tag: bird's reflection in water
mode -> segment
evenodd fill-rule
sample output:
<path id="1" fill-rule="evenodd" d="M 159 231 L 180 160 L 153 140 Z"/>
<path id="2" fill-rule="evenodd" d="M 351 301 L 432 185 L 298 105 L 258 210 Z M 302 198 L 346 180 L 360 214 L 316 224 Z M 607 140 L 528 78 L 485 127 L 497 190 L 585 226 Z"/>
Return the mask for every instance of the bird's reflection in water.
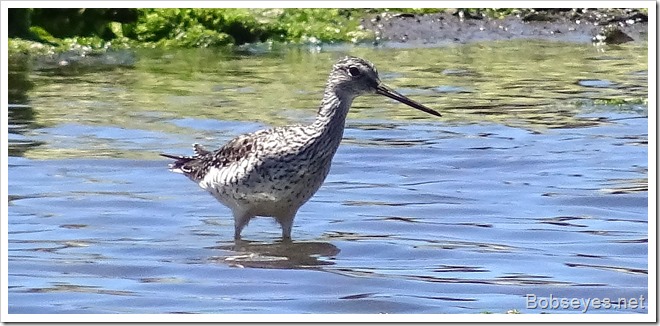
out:
<path id="1" fill-rule="evenodd" d="M 319 266 L 330 265 L 335 263 L 330 259 L 337 255 L 341 250 L 335 246 L 326 242 L 297 242 L 285 241 L 273 243 L 257 243 L 244 240 L 240 240 L 232 244 L 220 245 L 209 248 L 229 251 L 226 255 L 212 257 L 211 260 L 237 267 L 262 268 L 287 269 L 312 269 Z"/>

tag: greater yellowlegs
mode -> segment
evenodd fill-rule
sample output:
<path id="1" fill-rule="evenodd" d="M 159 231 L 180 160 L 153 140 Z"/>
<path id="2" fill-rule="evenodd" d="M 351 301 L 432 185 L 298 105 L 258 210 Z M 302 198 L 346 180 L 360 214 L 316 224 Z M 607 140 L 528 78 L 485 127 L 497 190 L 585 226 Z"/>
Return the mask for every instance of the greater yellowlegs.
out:
<path id="1" fill-rule="evenodd" d="M 439 113 L 400 94 L 381 83 L 376 68 L 369 61 L 355 57 L 344 57 L 334 65 L 328 79 L 321 104 L 314 122 L 308 125 L 298 125 L 272 128 L 238 136 L 216 151 L 209 151 L 194 143 L 194 156 L 160 155 L 177 160 L 168 167 L 173 172 L 182 173 L 211 194 L 221 203 L 231 209 L 235 224 L 234 239 L 240 239 L 242 230 L 254 216 L 274 217 L 281 226 L 283 239 L 289 241 L 294 218 L 299 208 L 311 198 L 322 184 L 329 171 L 332 159 L 342 139 L 346 116 L 354 98 L 360 95 L 371 93 L 380 94 L 435 116 L 441 116 Z"/>

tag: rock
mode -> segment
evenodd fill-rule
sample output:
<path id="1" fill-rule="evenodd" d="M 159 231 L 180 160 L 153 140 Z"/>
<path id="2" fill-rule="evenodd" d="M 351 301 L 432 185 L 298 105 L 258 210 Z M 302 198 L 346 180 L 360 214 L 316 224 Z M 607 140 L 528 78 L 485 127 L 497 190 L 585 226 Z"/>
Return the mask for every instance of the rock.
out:
<path id="1" fill-rule="evenodd" d="M 620 44 L 628 42 L 634 41 L 634 39 L 622 31 L 619 27 L 612 25 L 602 28 L 601 31 L 594 37 L 594 41 L 599 43 L 614 44 Z"/>

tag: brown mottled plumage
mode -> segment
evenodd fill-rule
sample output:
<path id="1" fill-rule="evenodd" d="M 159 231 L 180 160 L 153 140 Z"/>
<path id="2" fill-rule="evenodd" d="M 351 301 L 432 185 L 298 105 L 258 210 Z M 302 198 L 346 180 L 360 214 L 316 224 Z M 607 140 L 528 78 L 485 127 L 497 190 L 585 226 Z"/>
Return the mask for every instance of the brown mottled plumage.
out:
<path id="1" fill-rule="evenodd" d="M 332 159 L 342 139 L 346 116 L 354 98 L 362 94 L 375 93 L 386 96 L 425 112 L 438 116 L 440 114 L 384 86 L 380 81 L 375 67 L 368 61 L 354 57 L 345 57 L 334 65 L 325 88 L 324 96 L 315 121 L 309 125 L 298 125 L 262 130 L 236 137 L 216 151 L 207 151 L 200 145 L 194 144 L 194 156 L 160 155 L 176 160 L 169 167 L 171 171 L 183 174 L 213 195 L 220 202 L 231 209 L 235 220 L 235 239 L 240 239 L 241 231 L 254 216 L 273 216 L 281 226 L 283 239 L 290 239 L 293 220 L 299 208 L 310 199 L 322 184 L 329 171 Z"/>

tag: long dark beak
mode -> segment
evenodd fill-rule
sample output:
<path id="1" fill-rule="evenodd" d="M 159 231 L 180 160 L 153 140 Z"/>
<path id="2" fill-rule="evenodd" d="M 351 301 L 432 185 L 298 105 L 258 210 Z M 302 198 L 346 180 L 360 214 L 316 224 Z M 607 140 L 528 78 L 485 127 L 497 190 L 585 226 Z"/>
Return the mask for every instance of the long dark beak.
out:
<path id="1" fill-rule="evenodd" d="M 405 96 L 393 90 L 386 86 L 381 83 L 377 86 L 376 91 L 377 94 L 383 95 L 390 98 L 417 109 L 422 111 L 436 116 L 441 117 L 441 114 L 436 111 L 425 106 L 417 102 L 412 100 Z"/>

